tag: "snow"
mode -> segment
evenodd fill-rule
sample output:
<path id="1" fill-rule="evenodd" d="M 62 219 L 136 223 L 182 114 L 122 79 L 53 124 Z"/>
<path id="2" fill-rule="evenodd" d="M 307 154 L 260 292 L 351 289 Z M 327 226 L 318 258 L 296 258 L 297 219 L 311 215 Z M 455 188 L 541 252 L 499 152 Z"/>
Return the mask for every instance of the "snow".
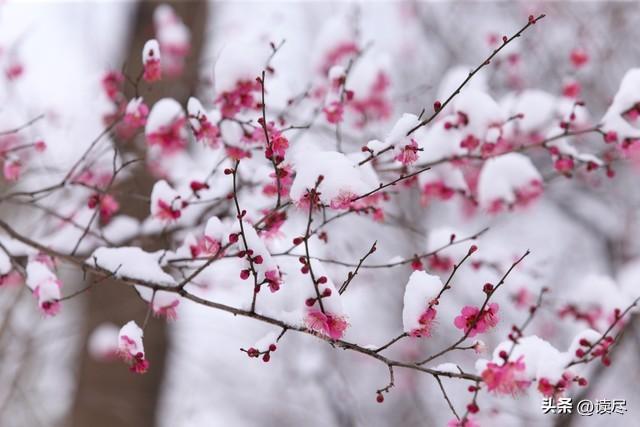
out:
<path id="1" fill-rule="evenodd" d="M 632 303 L 632 299 L 625 295 L 615 281 L 610 277 L 598 274 L 589 274 L 576 283 L 576 286 L 564 293 L 563 299 L 575 305 L 580 308 L 585 308 L 602 307 L 605 311 L 605 315 L 612 313 L 613 309 L 617 308 L 623 310 Z M 606 318 L 602 327 L 607 327 L 609 323 Z"/>
<path id="2" fill-rule="evenodd" d="M 317 70 L 321 71 L 327 57 L 331 52 L 339 46 L 346 43 L 355 43 L 356 39 L 355 28 L 351 23 L 348 15 L 344 13 L 338 13 L 325 21 L 317 35 L 312 51 L 314 52 L 315 60 L 314 66 Z"/>
<path id="3" fill-rule="evenodd" d="M 138 110 L 140 106 L 144 101 L 142 97 L 138 97 L 136 98 L 132 98 L 128 103 L 126 107 L 125 113 L 127 114 L 136 115 L 138 114 Z"/>
<path id="4" fill-rule="evenodd" d="M 5 254 L 4 250 L 0 249 L 0 276 L 5 275 L 10 271 L 12 267 L 10 259 L 6 253 Z"/>
<path id="5" fill-rule="evenodd" d="M 450 96 L 456 89 L 468 76 L 473 67 L 471 66 L 456 66 L 447 71 L 442 79 L 438 89 L 437 98 L 442 102 Z M 486 91 L 488 87 L 485 75 L 483 73 L 479 73 L 471 79 L 461 92 L 462 93 L 468 90 Z"/>
<path id="6" fill-rule="evenodd" d="M 157 132 L 170 125 L 177 120 L 183 118 L 185 115 L 181 105 L 174 98 L 162 98 L 153 105 L 148 117 L 145 129 L 145 134 L 148 135 Z"/>
<path id="7" fill-rule="evenodd" d="M 262 263 L 259 264 L 254 262 L 253 266 L 258 274 L 258 283 L 262 282 L 265 278 L 265 274 L 269 271 L 278 270 L 278 266 L 267 248 L 263 239 L 258 234 L 255 228 L 250 224 L 243 222 L 244 233 L 247 243 L 248 249 L 253 250 L 253 257 L 260 256 L 262 257 Z M 222 236 L 222 224 L 212 218 L 213 222 L 211 224 L 212 232 Z M 236 245 L 244 251 L 244 244 L 240 236 Z M 233 228 L 234 232 L 239 232 L 240 228 L 239 223 L 236 223 Z M 245 268 L 250 268 L 247 260 L 243 258 L 244 262 L 246 263 Z M 206 225 L 209 226 L 209 221 Z"/>
<path id="8" fill-rule="evenodd" d="M 413 114 L 408 113 L 404 113 L 398 120 L 394 125 L 386 137 L 385 142 L 389 145 L 398 145 L 405 142 L 408 139 L 407 134 L 410 130 L 419 124 L 420 122 L 417 116 Z"/>
<path id="9" fill-rule="evenodd" d="M 95 250 L 86 262 L 95 266 L 109 271 L 113 273 L 115 277 L 121 278 L 125 278 L 164 285 L 175 285 L 176 282 L 172 276 L 163 271 L 158 262 L 158 255 L 146 252 L 137 247 L 124 247 L 112 248 L 102 247 Z"/>
<path id="10" fill-rule="evenodd" d="M 371 189 L 365 182 L 361 171 L 356 162 L 349 159 L 344 154 L 332 151 L 300 153 L 294 160 L 294 167 L 296 175 L 290 190 L 290 197 L 296 201 L 300 201 L 309 189 L 313 189 L 319 176 L 325 177 L 317 189 L 321 192 L 320 198 L 323 203 L 328 204 L 342 194 L 351 194 L 355 196 L 365 193 Z"/>
<path id="11" fill-rule="evenodd" d="M 547 93 L 541 90 L 526 90 L 519 95 L 514 101 L 513 106 L 509 113 L 510 117 L 520 113 L 524 114 L 524 118 L 516 120 L 515 124 L 523 133 L 531 133 L 539 131 L 544 131 L 553 119 L 557 102 L 554 96 Z"/>
<path id="12" fill-rule="evenodd" d="M 112 218 L 110 222 L 103 228 L 102 232 L 106 239 L 111 242 L 117 244 L 129 240 L 138 234 L 140 230 L 140 222 L 135 218 L 124 215 L 119 215 Z"/>
<path id="13" fill-rule="evenodd" d="M 160 47 L 158 41 L 153 39 L 147 41 L 144 45 L 142 55 L 142 62 L 145 63 L 150 60 L 160 60 Z"/>
<path id="14" fill-rule="evenodd" d="M 332 67 L 331 68 L 328 73 L 328 76 L 331 81 L 336 81 L 345 77 L 346 75 L 346 71 L 344 67 L 340 65 L 336 65 Z"/>
<path id="15" fill-rule="evenodd" d="M 622 79 L 620 86 L 610 106 L 601 120 L 603 132 L 608 132 L 612 131 L 617 133 L 619 140 L 627 138 L 640 138 L 640 129 L 633 126 L 621 115 L 636 105 L 640 100 L 640 68 L 636 68 L 628 70 Z"/>
<path id="16" fill-rule="evenodd" d="M 532 335 L 521 338 L 511 354 L 510 360 L 518 360 L 522 355 L 525 366 L 525 373 L 529 379 L 537 379 L 546 378 L 553 383 L 561 379 L 562 375 L 565 371 L 565 367 L 572 359 L 573 354 L 569 352 L 561 352 L 551 345 L 551 344 L 535 335 Z M 492 361 L 497 364 L 502 365 L 502 358 L 498 355 L 502 351 L 509 353 L 513 344 L 509 339 L 501 343 L 495 348 Z M 476 363 L 477 374 L 481 374 L 489 361 L 484 359 L 479 359 Z"/>
<path id="17" fill-rule="evenodd" d="M 36 288 L 37 297 L 38 297 L 39 306 L 42 307 L 43 303 L 47 302 L 58 301 L 61 297 L 60 282 L 56 279 L 46 279 L 38 284 Z"/>
<path id="18" fill-rule="evenodd" d="M 160 180 L 155 183 L 152 190 L 151 197 L 150 211 L 152 216 L 157 216 L 163 213 L 163 210 L 160 206 L 159 202 L 162 201 L 168 206 L 176 210 L 181 210 L 180 196 L 179 193 L 175 190 L 164 180 Z"/>
<path id="19" fill-rule="evenodd" d="M 417 131 L 414 137 L 419 143 L 424 150 L 418 154 L 420 163 L 428 163 L 437 161 L 443 159 L 466 154 L 466 150 L 459 145 L 463 138 L 463 133 L 458 129 L 446 129 L 445 124 L 449 118 L 454 116 L 448 116 L 430 126 L 426 131 L 422 128 Z M 419 132 L 424 132 L 423 137 Z"/>
<path id="20" fill-rule="evenodd" d="M 135 286 L 136 291 L 143 300 L 150 303 L 154 312 L 157 316 L 164 315 L 169 319 L 174 320 L 177 316 L 176 309 L 179 305 L 181 298 L 174 292 L 159 290 L 155 291 L 150 288 L 143 286 Z M 166 314 L 168 310 L 172 310 L 170 314 Z"/>
<path id="21" fill-rule="evenodd" d="M 448 188 L 460 191 L 464 193 L 468 193 L 469 189 L 463 173 L 460 169 L 448 163 L 444 163 L 432 167 L 429 171 L 418 175 L 418 180 L 421 187 L 423 187 L 428 184 L 437 182 L 441 182 Z"/>
<path id="22" fill-rule="evenodd" d="M 453 363 L 442 363 L 432 368 L 432 369 L 443 372 L 459 374 L 461 371 L 460 367 L 457 364 Z"/>
<path id="23" fill-rule="evenodd" d="M 235 88 L 238 81 L 245 81 L 254 82 L 256 78 L 260 76 L 266 64 L 270 52 L 268 43 L 258 43 L 254 40 L 242 40 L 230 42 L 224 45 L 216 61 L 214 71 L 214 82 L 216 93 L 219 94 L 231 91 Z"/>
<path id="24" fill-rule="evenodd" d="M 30 260 L 27 265 L 26 270 L 27 277 L 26 280 L 26 284 L 33 292 L 39 286 L 44 283 L 57 280 L 56 275 L 43 263 L 39 261 L 34 260 Z"/>
<path id="25" fill-rule="evenodd" d="M 533 182 L 542 182 L 542 177 L 530 159 L 522 154 L 516 153 L 509 153 L 487 160 L 484 164 L 479 177 L 478 186 L 478 200 L 481 206 L 487 208 L 496 200 L 502 200 L 509 204 L 514 203 L 517 199 L 516 190 L 526 187 Z"/>
<path id="26" fill-rule="evenodd" d="M 89 353 L 94 359 L 102 361 L 112 358 L 117 353 L 118 347 L 118 342 L 119 330 L 115 324 L 105 322 L 99 325 L 92 331 L 87 343 Z"/>
<path id="27" fill-rule="evenodd" d="M 468 117 L 468 122 L 467 126 L 463 127 L 462 132 L 466 134 L 471 134 L 483 140 L 486 133 L 490 125 L 499 125 L 503 123 L 504 119 L 501 109 L 491 96 L 484 92 L 472 89 L 467 89 L 459 94 L 453 101 L 453 106 L 454 114 L 459 113 L 463 113 Z"/>
<path id="28" fill-rule="evenodd" d="M 404 332 L 409 333 L 414 330 L 419 329 L 423 326 L 419 321 L 420 317 L 426 310 L 428 306 L 441 290 L 443 285 L 442 282 L 438 276 L 429 274 L 423 271 L 414 271 L 411 275 L 408 281 L 405 289 L 403 310 L 402 315 Z"/>
<path id="29" fill-rule="evenodd" d="M 139 352 L 144 356 L 143 334 L 143 330 L 139 327 L 135 321 L 128 321 L 120 330 L 118 336 L 119 350 L 130 356 L 135 357 Z"/>
<path id="30" fill-rule="evenodd" d="M 219 218 L 213 215 L 207 222 L 205 228 L 204 235 L 213 239 L 219 242 L 224 241 L 228 233 L 226 228 Z"/>

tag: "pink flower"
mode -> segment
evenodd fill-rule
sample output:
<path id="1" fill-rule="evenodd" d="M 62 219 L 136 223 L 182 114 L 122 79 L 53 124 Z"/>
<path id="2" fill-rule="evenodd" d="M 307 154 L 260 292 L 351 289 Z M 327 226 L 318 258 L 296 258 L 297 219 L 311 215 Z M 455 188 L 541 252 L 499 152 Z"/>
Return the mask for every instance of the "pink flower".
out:
<path id="1" fill-rule="evenodd" d="M 231 146 L 227 146 L 225 152 L 226 150 L 227 155 L 234 160 L 241 160 L 247 158 L 251 158 L 251 152 L 246 150 L 244 150 L 238 147 Z"/>
<path id="2" fill-rule="evenodd" d="M 121 85 L 124 81 L 124 76 L 118 71 L 108 71 L 104 76 L 101 81 L 102 87 L 105 93 L 110 100 L 115 100 L 120 92 L 121 90 Z"/>
<path id="3" fill-rule="evenodd" d="M 6 274 L 0 276 L 0 287 L 4 286 L 21 285 L 24 283 L 24 279 L 22 275 L 16 271 L 12 270 Z"/>
<path id="4" fill-rule="evenodd" d="M 152 307 L 155 316 L 160 317 L 164 317 L 168 320 L 177 320 L 177 308 L 180 302 L 178 299 L 174 299 L 167 304 L 162 304 L 158 303 L 154 300 Z"/>
<path id="5" fill-rule="evenodd" d="M 160 50 L 159 43 L 155 40 L 150 40 L 145 43 L 143 50 L 143 62 L 144 68 L 143 75 L 143 79 L 148 82 L 154 82 L 161 79 Z"/>
<path id="6" fill-rule="evenodd" d="M 6 159 L 4 163 L 3 169 L 3 173 L 6 180 L 11 181 L 15 181 L 19 179 L 21 173 L 22 167 L 22 163 L 17 159 L 10 160 Z"/>
<path id="7" fill-rule="evenodd" d="M 576 98 L 580 95 L 581 89 L 579 82 L 575 81 L 571 81 L 563 86 L 563 88 L 562 92 L 563 96 L 570 98 Z"/>
<path id="8" fill-rule="evenodd" d="M 435 254 L 429 258 L 429 269 L 434 270 L 445 272 L 449 271 L 453 266 L 453 261 L 451 257 Z"/>
<path id="9" fill-rule="evenodd" d="M 421 202 L 426 205 L 430 199 L 448 200 L 452 198 L 455 194 L 455 190 L 449 187 L 442 181 L 435 181 L 427 183 L 423 186 Z"/>
<path id="10" fill-rule="evenodd" d="M 308 312 L 306 319 L 306 323 L 309 328 L 313 330 L 329 337 L 335 340 L 341 339 L 348 325 L 347 321 L 341 316 L 335 315 L 321 311 L 317 309 L 313 309 Z"/>
<path id="11" fill-rule="evenodd" d="M 118 354 L 120 358 L 128 364 L 131 371 L 137 373 L 145 373 L 148 369 L 149 363 L 145 358 L 143 342 L 143 331 L 134 321 L 130 321 L 121 328 L 118 335 Z"/>
<path id="12" fill-rule="evenodd" d="M 160 198 L 157 203 L 158 210 L 155 215 L 158 219 L 168 221 L 174 221 L 181 217 L 181 211 L 178 207 L 177 209 L 173 207 L 173 203 L 168 203 Z"/>
<path id="13" fill-rule="evenodd" d="M 480 308 L 472 306 L 466 306 L 462 309 L 461 314 L 454 319 L 454 324 L 458 329 L 462 329 L 468 337 L 473 337 L 479 333 L 483 333 L 497 325 L 499 319 L 497 315 L 499 307 L 497 303 L 492 303 L 480 313 Z"/>
<path id="14" fill-rule="evenodd" d="M 219 241 L 210 237 L 205 235 L 197 241 L 197 245 L 190 245 L 190 251 L 193 258 L 196 258 L 202 255 L 209 256 L 215 255 L 220 251 L 221 245 Z"/>
<path id="15" fill-rule="evenodd" d="M 275 269 L 266 271 L 264 275 L 270 289 L 272 293 L 279 290 L 282 283 L 281 275 L 278 269 Z"/>
<path id="16" fill-rule="evenodd" d="M 618 138 L 618 136 L 616 132 L 614 131 L 609 131 L 604 135 L 604 139 L 605 143 L 613 143 L 617 142 Z"/>
<path id="17" fill-rule="evenodd" d="M 414 329 L 410 332 L 410 336 L 419 338 L 422 337 L 429 337 L 431 334 L 431 329 L 434 323 L 437 312 L 434 308 L 429 307 L 420 315 L 419 322 L 422 327 Z"/>
<path id="18" fill-rule="evenodd" d="M 538 391 L 546 397 L 556 397 L 563 394 L 571 384 L 571 373 L 565 372 L 557 383 L 553 383 L 546 378 L 540 378 L 538 382 Z"/>
<path id="19" fill-rule="evenodd" d="M 284 166 L 279 166 L 278 170 L 280 186 L 280 195 L 285 196 L 289 194 L 291 186 L 293 183 L 293 173 L 292 169 L 290 165 Z M 269 176 L 273 181 L 267 184 L 263 187 L 263 193 L 269 196 L 273 196 L 277 195 L 278 189 L 278 184 L 276 178 L 275 172 L 271 172 Z"/>
<path id="20" fill-rule="evenodd" d="M 346 40 L 339 43 L 334 47 L 326 53 L 321 70 L 323 75 L 326 75 L 330 68 L 344 60 L 350 56 L 358 53 L 359 49 L 356 43 L 350 40 Z"/>
<path id="21" fill-rule="evenodd" d="M 247 80 L 242 80 L 237 82 L 235 88 L 230 91 L 224 92 L 217 98 L 216 103 L 222 104 L 221 107 L 222 118 L 229 118 L 233 117 L 240 112 L 249 109 L 257 109 L 258 103 L 254 97 L 258 95 L 258 93 L 261 89 L 261 85 L 257 81 Z"/>
<path id="22" fill-rule="evenodd" d="M 339 195 L 333 198 L 330 203 L 330 207 L 333 209 L 349 209 L 353 203 L 353 199 L 357 197 L 357 195 L 349 191 L 340 191 Z"/>
<path id="23" fill-rule="evenodd" d="M 588 55 L 584 50 L 579 48 L 576 48 L 571 51 L 570 55 L 570 59 L 572 64 L 575 68 L 580 68 L 586 64 L 589 60 L 589 56 Z"/>
<path id="24" fill-rule="evenodd" d="M 574 167 L 574 162 L 572 158 L 570 157 L 559 157 L 554 163 L 554 168 L 559 172 L 566 175 L 571 173 Z"/>
<path id="25" fill-rule="evenodd" d="M 417 142 L 413 139 L 411 139 L 411 143 L 404 146 L 399 153 L 395 156 L 395 160 L 400 161 L 404 166 L 409 165 L 414 163 L 418 158 L 417 151 L 418 153 L 418 146 Z"/>
<path id="26" fill-rule="evenodd" d="M 201 116 L 198 118 L 199 122 L 199 126 L 197 130 L 194 129 L 194 135 L 197 141 L 202 143 L 212 148 L 217 148 L 220 144 L 220 132 L 218 127 L 214 125 L 204 116 Z"/>
<path id="27" fill-rule="evenodd" d="M 526 376 L 525 369 L 525 365 L 523 361 L 523 355 L 515 361 L 510 361 L 506 362 L 502 365 L 490 362 L 487 365 L 481 376 L 489 391 L 498 394 L 509 394 L 515 396 L 530 386 L 531 382 Z"/>
<path id="28" fill-rule="evenodd" d="M 389 83 L 389 77 L 385 72 L 379 71 L 376 78 L 367 95 L 363 97 L 359 96 L 350 101 L 349 106 L 358 113 L 361 118 L 355 125 L 362 127 L 366 125 L 369 120 L 380 120 L 390 118 L 392 111 L 391 101 L 388 91 Z"/>
<path id="29" fill-rule="evenodd" d="M 161 79 L 161 70 L 160 61 L 157 59 L 148 59 L 144 65 L 144 70 L 143 77 L 145 81 L 149 82 L 153 82 L 157 81 Z"/>
<path id="30" fill-rule="evenodd" d="M 470 151 L 471 151 L 477 148 L 480 144 L 480 140 L 473 135 L 469 134 L 460 142 L 460 146 L 461 148 L 465 148 Z"/>
<path id="31" fill-rule="evenodd" d="M 107 224 L 115 213 L 119 210 L 120 205 L 114 197 L 108 194 L 104 194 L 102 195 L 97 193 L 89 198 L 88 207 L 93 210 L 95 207 L 99 206 L 100 219 L 103 224 Z"/>
<path id="32" fill-rule="evenodd" d="M 34 295 L 38 300 L 38 306 L 45 316 L 54 316 L 60 312 L 60 305 L 59 300 L 61 296 L 60 292 L 61 284 L 59 280 L 51 278 L 47 278 L 36 286 L 34 289 Z"/>
<path id="33" fill-rule="evenodd" d="M 157 130 L 147 135 L 147 141 L 149 145 L 157 145 L 161 147 L 163 151 L 168 154 L 183 150 L 186 147 L 187 143 L 186 135 L 184 133 L 184 126 L 186 121 L 186 117 L 181 117 L 174 120 L 169 124 L 164 126 L 160 126 Z"/>
<path id="34" fill-rule="evenodd" d="M 14 63 L 7 67 L 5 71 L 6 78 L 10 81 L 14 80 L 20 77 L 24 72 L 24 67 L 22 64 L 18 63 Z"/>
<path id="35" fill-rule="evenodd" d="M 135 130 L 145 125 L 147 117 L 149 113 L 149 109 L 147 105 L 143 102 L 142 98 L 135 98 L 130 101 L 127 105 L 123 119 L 124 124 L 131 129 Z"/>
<path id="36" fill-rule="evenodd" d="M 147 372 L 149 367 L 149 362 L 144 357 L 143 353 L 137 353 L 132 359 L 129 367 L 130 371 L 139 374 L 143 374 Z"/>
<path id="37" fill-rule="evenodd" d="M 286 151 L 289 147 L 289 142 L 284 136 L 280 135 L 276 137 L 272 137 L 270 149 L 271 153 L 275 154 L 276 157 L 285 158 Z M 265 153 L 269 159 L 268 153 Z"/>
<path id="38" fill-rule="evenodd" d="M 47 147 L 46 143 L 42 140 L 37 140 L 34 145 L 37 152 L 43 152 L 45 151 Z"/>
<path id="39" fill-rule="evenodd" d="M 336 124 L 342 122 L 343 117 L 344 108 L 342 103 L 338 101 L 333 101 L 324 107 L 323 109 L 326 119 L 329 123 Z"/>

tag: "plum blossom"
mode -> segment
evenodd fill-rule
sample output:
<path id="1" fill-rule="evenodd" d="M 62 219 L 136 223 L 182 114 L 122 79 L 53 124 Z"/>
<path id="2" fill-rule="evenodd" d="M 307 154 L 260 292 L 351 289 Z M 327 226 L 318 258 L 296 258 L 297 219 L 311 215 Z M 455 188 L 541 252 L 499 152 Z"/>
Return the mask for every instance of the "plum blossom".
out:
<path id="1" fill-rule="evenodd" d="M 124 124 L 131 129 L 136 130 L 146 124 L 147 117 L 149 113 L 148 106 L 144 102 L 142 97 L 140 97 L 131 99 L 127 105 L 123 119 Z"/>
<path id="2" fill-rule="evenodd" d="M 344 108 L 343 104 L 339 101 L 332 101 L 323 108 L 323 112 L 327 121 L 332 124 L 336 124 L 342 122 L 343 118 Z"/>
<path id="3" fill-rule="evenodd" d="M 426 337 L 430 336 L 437 310 L 433 307 L 437 304 L 436 298 L 443 285 L 439 277 L 422 271 L 414 271 L 411 275 L 405 289 L 403 312 L 402 311 L 404 332 L 414 337 Z"/>
<path id="4" fill-rule="evenodd" d="M 183 71 L 186 58 L 190 50 L 191 44 L 191 36 L 190 31 L 172 7 L 166 4 L 161 4 L 155 9 L 153 18 L 156 35 L 162 55 L 162 66 L 169 76 L 175 77 L 180 75 Z"/>
<path id="5" fill-rule="evenodd" d="M 483 166 L 478 179 L 478 199 L 480 206 L 492 213 L 500 212 L 505 207 L 519 206 L 524 207 L 539 197 L 543 193 L 542 177 L 529 158 L 519 153 L 510 153 L 487 160 Z"/>
<path id="6" fill-rule="evenodd" d="M 170 98 L 163 98 L 154 104 L 148 117 L 145 132 L 147 143 L 151 146 L 158 146 L 164 154 L 172 154 L 184 150 L 187 144 L 187 132 L 185 128 L 186 118 L 182 108 L 178 102 Z"/>
<path id="7" fill-rule="evenodd" d="M 458 329 L 462 329 L 470 337 L 474 337 L 479 333 L 483 333 L 496 326 L 499 319 L 497 313 L 500 306 L 496 303 L 490 303 L 481 313 L 479 308 L 472 306 L 466 306 L 461 310 L 461 314 L 454 319 L 454 324 Z"/>
<path id="8" fill-rule="evenodd" d="M 490 361 L 487 365 L 481 376 L 489 391 L 498 394 L 515 396 L 523 391 L 530 386 L 531 382 L 527 377 L 525 369 L 524 357 L 520 356 L 516 361 L 506 361 L 501 365 Z"/>
<path id="9" fill-rule="evenodd" d="M 118 71 L 108 71 L 103 77 L 101 81 L 102 88 L 107 97 L 111 100 L 115 101 L 121 92 L 121 87 L 125 79 L 123 74 Z"/>
<path id="10" fill-rule="evenodd" d="M 190 97 L 187 104 L 187 109 L 191 128 L 197 141 L 202 143 L 207 146 L 213 148 L 217 148 L 220 144 L 220 129 L 216 125 L 212 123 L 213 115 L 217 119 L 219 115 L 218 111 L 213 111 L 208 114 L 198 99 L 194 97 Z"/>
<path id="11" fill-rule="evenodd" d="M 299 207 L 307 207 L 309 203 L 307 191 L 314 188 L 318 182 L 318 193 L 319 201 L 330 206 L 334 209 L 344 209 L 350 207 L 355 196 L 365 193 L 374 186 L 375 179 L 366 174 L 366 169 L 357 166 L 357 162 L 341 153 L 326 151 L 300 154 L 294 161 L 296 175 L 291 186 L 290 196 Z"/>
<path id="12" fill-rule="evenodd" d="M 412 138 L 410 143 L 399 149 L 402 151 L 395 156 L 395 160 L 400 161 L 404 166 L 410 165 L 416 162 L 418 158 L 418 153 L 417 155 L 419 149 L 416 140 Z"/>
<path id="13" fill-rule="evenodd" d="M 18 271 L 12 270 L 8 272 L 0 275 L 0 287 L 5 286 L 21 285 L 24 281 L 22 276 Z"/>
<path id="14" fill-rule="evenodd" d="M 27 286 L 32 290 L 33 294 L 38 300 L 38 307 L 45 316 L 55 316 L 60 310 L 61 288 L 62 284 L 51 269 L 51 266 L 34 258 L 28 262 L 26 270 L 27 277 L 26 282 Z"/>
<path id="15" fill-rule="evenodd" d="M 580 48 L 576 48 L 571 51 L 570 55 L 570 59 L 572 64 L 575 68 L 580 68 L 587 64 L 589 60 L 589 56 L 585 50 Z"/>
<path id="16" fill-rule="evenodd" d="M 223 118 L 230 118 L 243 111 L 252 109 L 257 110 L 258 108 L 258 95 L 261 88 L 260 84 L 256 81 L 250 80 L 239 80 L 233 89 L 221 93 L 216 100 L 216 103 L 220 104 L 221 113 Z"/>
<path id="17" fill-rule="evenodd" d="M 3 175 L 7 181 L 17 181 L 21 175 L 22 167 L 22 162 L 18 158 L 14 158 L 10 159 L 8 158 L 4 161 L 3 170 Z"/>
<path id="18" fill-rule="evenodd" d="M 161 58 L 160 53 L 160 47 L 158 41 L 154 39 L 147 41 L 143 47 L 142 60 L 144 66 L 143 75 L 143 79 L 149 83 L 161 80 L 161 66 L 160 62 Z"/>
<path id="19" fill-rule="evenodd" d="M 163 221 L 170 222 L 178 220 L 181 216 L 182 210 L 184 207 L 181 197 L 178 192 L 173 189 L 165 180 L 160 180 L 154 184 L 151 196 L 151 215 Z"/>
<path id="20" fill-rule="evenodd" d="M 129 365 L 129 369 L 133 372 L 141 374 L 146 372 L 149 366 L 149 362 L 145 358 L 143 342 L 143 330 L 137 325 L 135 321 L 130 321 L 121 328 L 118 335 L 118 353 L 121 359 Z"/>
<path id="21" fill-rule="evenodd" d="M 169 320 L 177 320 L 177 309 L 180 303 L 178 296 L 174 293 L 160 290 L 153 293 L 150 304 L 153 312 L 156 317 L 163 317 Z"/>
<path id="22" fill-rule="evenodd" d="M 225 230 L 223 225 L 219 218 L 214 216 L 209 219 L 206 225 L 204 235 L 193 243 L 189 245 L 190 252 L 193 258 L 196 258 L 202 256 L 212 256 L 218 254 L 222 247 L 222 241 L 224 237 Z"/>
<path id="23" fill-rule="evenodd" d="M 108 194 L 96 193 L 90 197 L 88 203 L 88 208 L 93 209 L 99 207 L 100 220 L 103 224 L 107 224 L 111 219 L 115 213 L 119 210 L 120 206 L 116 199 L 112 196 Z"/>
<path id="24" fill-rule="evenodd" d="M 275 292 L 279 290 L 282 283 L 281 275 L 278 269 L 267 270 L 264 274 L 266 282 L 267 281 L 269 288 L 271 292 Z"/>
<path id="25" fill-rule="evenodd" d="M 332 339 L 337 340 L 342 338 L 348 326 L 348 323 L 344 317 L 322 311 L 318 309 L 312 309 L 307 312 L 307 315 L 305 320 L 308 327 L 313 330 L 329 337 Z"/>

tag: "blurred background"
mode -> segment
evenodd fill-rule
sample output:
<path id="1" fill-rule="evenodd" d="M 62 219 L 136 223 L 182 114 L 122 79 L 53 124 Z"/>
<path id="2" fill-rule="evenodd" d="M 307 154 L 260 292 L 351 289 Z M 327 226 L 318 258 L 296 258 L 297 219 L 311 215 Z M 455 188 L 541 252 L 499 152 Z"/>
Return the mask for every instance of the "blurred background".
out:
<path id="1" fill-rule="evenodd" d="M 287 335 L 269 364 L 250 359 L 241 351 L 270 330 L 256 322 L 185 304 L 176 323 L 152 319 L 145 333 L 145 347 L 153 368 L 145 375 L 131 375 L 123 364 L 98 361 L 89 349 L 92 332 L 105 322 L 117 325 L 145 315 L 146 307 L 130 288 L 103 285 L 67 302 L 60 316 L 43 320 L 25 289 L 0 287 L 0 427 L 48 426 L 157 426 L 162 427 L 263 426 L 442 426 L 451 416 L 432 377 L 400 371 L 395 388 L 380 406 L 373 392 L 387 383 L 386 367 L 305 336 Z M 279 81 L 292 93 L 300 93 L 314 80 L 316 53 L 338 19 L 352 27 L 363 45 L 371 43 L 366 62 L 384 68 L 390 76 L 393 112 L 388 123 L 346 136 L 347 143 L 358 148 L 379 131 L 383 136 L 403 111 L 417 113 L 445 95 L 443 79 L 455 66 L 467 69 L 483 61 L 495 40 L 520 28 L 531 13 L 548 15 L 478 76 L 495 100 L 528 89 L 539 89 L 558 97 L 576 80 L 594 123 L 603 115 L 626 70 L 639 65 L 640 9 L 636 2 L 451 1 L 447 2 L 210 2 L 169 2 L 190 32 L 191 48 L 181 75 L 165 80 L 145 97 L 148 103 L 169 95 L 184 103 L 193 94 L 210 105 L 214 96 L 214 68 L 224 45 L 251 37 L 265 43 L 286 40 L 275 65 Z M 472 233 L 489 224 L 493 228 L 485 244 L 520 252 L 529 247 L 535 255 L 536 287 L 547 286 L 554 290 L 554 303 L 538 316 L 531 329 L 564 350 L 577 328 L 556 316 L 565 294 L 580 292 L 577 285 L 589 272 L 616 278 L 638 265 L 638 175 L 632 167 L 619 169 L 616 179 L 558 180 L 538 205 L 523 214 L 465 220 L 449 205 L 415 206 L 408 198 L 399 220 L 409 224 L 403 236 L 361 218 L 350 219 L 363 235 L 338 246 L 332 257 L 353 256 L 376 234 L 385 255 L 417 253 L 430 229 L 452 225 Z M 106 70 L 115 69 L 138 75 L 143 43 L 154 36 L 153 14 L 160 1 L 33 2 L 0 0 L 0 63 L 7 74 L 14 65 L 23 67 L 19 88 L 7 76 L 0 87 L 0 131 L 27 117 L 42 113 L 58 115 L 62 124 L 57 137 L 62 151 L 75 151 L 73 141 L 88 140 L 101 130 L 101 107 L 92 88 Z M 638 363 L 640 334 L 631 323 L 609 369 L 595 367 L 586 397 L 627 399 L 627 415 L 606 417 L 544 416 L 540 410 L 540 397 L 533 392 L 514 400 L 483 396 L 479 403 L 490 414 L 483 425 L 525 426 L 570 425 L 632 426 L 640 404 Z M 352 341 L 380 344 L 400 331 L 403 287 L 408 271 L 364 272 L 348 301 L 353 328 Z M 401 343 L 395 353 L 407 359 L 447 343 L 456 335 L 452 326 L 445 324 L 432 340 Z M 28 223 L 37 219 L 20 216 L 20 206 L 0 206 L 0 215 L 7 221 Z M 129 184 L 147 195 L 153 182 L 143 171 L 132 176 Z M 148 203 L 131 201 L 123 209 L 140 220 L 148 214 Z M 463 406 L 468 397 L 463 384 L 446 381 L 453 399 Z M 588 53 L 588 64 L 576 71 L 570 56 L 577 49 Z M 489 350 L 505 338 L 509 323 L 486 338 Z M 83 283 L 82 273 L 68 269 L 66 282 Z M 146 241 L 146 249 L 162 247 L 163 241 Z M 465 272 L 456 281 L 471 280 L 473 272 Z M 460 355 L 461 363 L 473 364 L 472 356 Z M 518 292 L 516 286 L 504 294 L 505 301 Z M 518 319 L 517 308 L 504 317 Z M 319 126 L 316 138 L 327 138 Z M 252 52 L 234 51 L 239 58 Z"/>

